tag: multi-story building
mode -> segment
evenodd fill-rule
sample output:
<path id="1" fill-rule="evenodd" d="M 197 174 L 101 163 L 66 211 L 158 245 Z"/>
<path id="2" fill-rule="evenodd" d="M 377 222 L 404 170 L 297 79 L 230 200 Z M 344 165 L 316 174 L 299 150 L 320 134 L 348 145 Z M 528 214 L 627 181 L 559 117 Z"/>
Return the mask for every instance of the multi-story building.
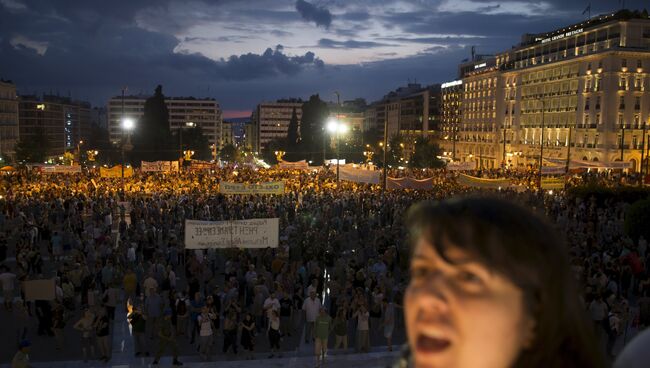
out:
<path id="1" fill-rule="evenodd" d="M 257 131 L 254 124 L 253 125 L 252 121 L 244 123 L 244 131 L 243 142 L 242 144 L 244 148 L 251 151 L 255 149 L 257 138 L 256 140 Z"/>
<path id="2" fill-rule="evenodd" d="M 442 112 L 440 119 L 441 123 L 437 138 L 439 145 L 442 150 L 444 155 L 450 159 L 455 160 L 457 151 L 456 144 L 458 140 L 458 134 L 462 119 L 463 84 L 462 80 L 456 80 L 441 84 Z"/>
<path id="3" fill-rule="evenodd" d="M 235 123 L 227 121 L 223 121 L 222 126 L 222 142 L 223 146 L 230 145 L 235 145 L 234 134 Z"/>
<path id="4" fill-rule="evenodd" d="M 256 108 L 252 115 L 252 123 L 256 132 L 255 151 L 261 151 L 266 148 L 269 143 L 273 140 L 286 138 L 290 121 L 295 110 L 299 125 L 302 117 L 302 109 L 303 101 L 295 99 L 288 100 L 279 100 L 276 102 L 268 102 L 259 104 Z"/>
<path id="5" fill-rule="evenodd" d="M 386 131 L 386 136 L 388 140 L 397 135 L 403 138 L 405 146 L 405 156 L 409 156 L 414 143 L 419 137 L 428 136 L 433 137 L 438 125 L 441 113 L 441 97 L 440 85 L 433 85 L 425 87 L 415 83 L 410 83 L 405 87 L 401 87 L 391 92 L 378 101 L 370 105 L 366 110 L 364 116 L 366 126 L 375 127 L 380 130 L 382 134 Z"/>
<path id="6" fill-rule="evenodd" d="M 222 113 L 218 102 L 213 99 L 197 99 L 193 97 L 168 97 L 164 99 L 168 110 L 170 129 L 173 133 L 181 128 L 185 129 L 190 124 L 200 127 L 215 152 L 223 147 L 222 138 Z M 137 95 L 124 97 L 118 96 L 111 98 L 108 103 L 108 117 L 109 139 L 115 144 L 120 144 L 122 137 L 121 121 L 123 117 L 138 120 L 144 116 L 144 106 L 148 96 Z"/>
<path id="7" fill-rule="evenodd" d="M 497 101 L 502 101 L 500 83 L 500 72 L 494 64 L 494 58 L 489 58 L 468 63 L 473 65 L 463 76 L 462 122 L 458 134 L 457 149 L 464 156 L 477 162 L 477 168 L 493 168 L 498 153 L 495 146 L 498 142 L 497 131 L 497 122 L 501 121 L 500 116 L 501 110 L 497 108 Z"/>
<path id="8" fill-rule="evenodd" d="M 633 170 L 640 169 L 644 127 L 650 116 L 650 94 L 646 90 L 650 84 L 650 20 L 641 13 L 624 10 L 617 13 L 599 16 L 584 22 L 541 34 L 523 36 L 521 44 L 495 56 L 494 60 L 475 62 L 464 74 L 463 116 L 459 142 L 463 142 L 460 154 L 462 160 L 475 160 L 484 167 L 497 167 L 504 164 L 510 167 L 523 167 L 538 164 L 542 140 L 544 147 L 544 158 L 581 160 L 608 163 L 616 161 L 628 162 Z"/>
<path id="9" fill-rule="evenodd" d="M 18 102 L 15 85 L 11 81 L 0 80 L 0 165 L 13 161 L 15 157 L 15 146 L 19 137 L 19 115 Z"/>
<path id="10" fill-rule="evenodd" d="M 67 97 L 45 95 L 41 98 L 31 95 L 19 97 L 19 134 L 22 140 L 41 132 L 46 135 L 50 143 L 48 156 L 59 156 L 68 151 L 77 152 L 83 139 L 87 138 L 91 128 L 92 120 L 92 110 L 89 102 L 74 101 Z"/>

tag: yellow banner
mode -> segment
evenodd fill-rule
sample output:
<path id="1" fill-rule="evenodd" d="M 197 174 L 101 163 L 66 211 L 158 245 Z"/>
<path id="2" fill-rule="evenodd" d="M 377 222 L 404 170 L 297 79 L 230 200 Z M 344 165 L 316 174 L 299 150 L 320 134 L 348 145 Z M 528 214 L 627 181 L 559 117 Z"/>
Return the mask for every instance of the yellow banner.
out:
<path id="1" fill-rule="evenodd" d="M 553 190 L 564 189 L 565 185 L 564 179 L 560 178 L 542 178 L 541 185 L 543 190 Z"/>
<path id="2" fill-rule="evenodd" d="M 109 168 L 100 167 L 100 176 L 103 178 L 121 178 L 122 176 L 122 170 L 120 165 L 118 165 L 113 167 Z M 128 167 L 124 169 L 124 177 L 131 177 L 133 174 L 133 169 L 132 167 Z"/>
<path id="3" fill-rule="evenodd" d="M 491 189 L 504 188 L 509 187 L 513 182 L 509 179 L 501 178 L 503 179 L 489 179 L 476 177 L 463 174 L 460 174 L 457 179 L 458 183 L 464 185 L 477 188 Z"/>
<path id="4" fill-rule="evenodd" d="M 267 182 L 256 184 L 237 183 L 227 182 L 221 182 L 219 185 L 219 192 L 223 194 L 261 194 L 268 195 L 275 194 L 277 195 L 284 194 L 285 184 L 283 181 L 278 181 L 274 182 Z"/>

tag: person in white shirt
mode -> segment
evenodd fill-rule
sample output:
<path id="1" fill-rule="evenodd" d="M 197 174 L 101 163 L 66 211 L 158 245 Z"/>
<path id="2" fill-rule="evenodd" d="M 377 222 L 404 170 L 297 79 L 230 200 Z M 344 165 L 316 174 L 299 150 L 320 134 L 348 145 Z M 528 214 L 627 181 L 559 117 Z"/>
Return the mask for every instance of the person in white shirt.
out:
<path id="1" fill-rule="evenodd" d="M 309 297 L 304 300 L 303 304 L 302 309 L 305 313 L 305 318 L 306 322 L 305 327 L 305 343 L 308 343 L 314 339 L 314 323 L 319 313 L 321 305 L 320 299 L 316 297 L 316 292 L 317 291 L 313 290 L 309 292 Z"/>
<path id="2" fill-rule="evenodd" d="M 14 294 L 14 287 L 16 275 L 10 272 L 10 269 L 6 266 L 2 266 L 2 271 L 0 274 L 0 282 L 2 286 L 4 305 L 6 310 L 11 310 Z"/>
<path id="3" fill-rule="evenodd" d="M 201 358 L 207 361 L 211 359 L 211 348 L 213 341 L 213 336 L 214 332 L 213 327 L 213 322 L 216 318 L 215 314 L 208 311 L 210 310 L 205 306 L 201 310 L 201 314 L 197 317 L 197 321 L 200 328 L 199 331 L 199 350 Z"/>
<path id="4" fill-rule="evenodd" d="M 356 344 L 358 352 L 369 352 L 369 313 L 365 305 L 361 305 L 358 311 L 354 314 L 353 318 L 357 318 L 357 344 Z"/>
<path id="5" fill-rule="evenodd" d="M 269 296 L 265 301 L 263 305 L 263 309 L 265 312 L 268 319 L 270 320 L 272 316 L 272 312 L 275 311 L 279 312 L 280 308 L 280 303 L 276 296 L 276 292 L 272 292 Z"/>
<path id="6" fill-rule="evenodd" d="M 152 290 L 157 290 L 158 286 L 158 283 L 155 278 L 155 273 L 151 272 L 148 277 L 144 280 L 143 285 L 145 293 L 145 297 L 149 297 L 151 294 Z"/>

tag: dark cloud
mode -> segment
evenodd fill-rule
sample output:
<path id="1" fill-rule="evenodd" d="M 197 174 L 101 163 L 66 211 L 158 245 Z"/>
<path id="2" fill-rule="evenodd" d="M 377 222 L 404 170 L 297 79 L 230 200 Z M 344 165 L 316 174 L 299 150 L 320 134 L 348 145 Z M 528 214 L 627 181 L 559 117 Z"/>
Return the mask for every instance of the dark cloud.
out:
<path id="1" fill-rule="evenodd" d="M 370 19 L 370 14 L 367 12 L 358 11 L 354 11 L 352 12 L 348 12 L 343 14 L 339 16 L 337 16 L 337 20 L 339 18 L 342 20 L 358 22 L 365 21 L 369 19 Z"/>
<path id="2" fill-rule="evenodd" d="M 338 41 L 330 39 L 324 38 L 318 41 L 318 47 L 324 48 L 347 49 L 363 49 L 380 47 L 391 46 L 396 46 L 390 44 L 374 42 L 372 41 L 358 41 L 354 40 Z"/>
<path id="3" fill-rule="evenodd" d="M 327 29 L 330 27 L 332 20 L 332 15 L 329 10 L 323 7 L 315 5 L 306 1 L 302 0 L 297 0 L 295 4 L 295 8 L 302 17 L 304 19 L 308 21 L 312 21 L 318 26 L 322 26 Z"/>
<path id="4" fill-rule="evenodd" d="M 525 0 L 473 1 L 465 12 L 443 12 L 438 9 L 443 0 L 297 0 L 187 0 L 182 2 L 169 0 L 64 0 L 12 0 L 9 7 L 0 1 L 0 77 L 14 80 L 22 93 L 58 91 L 102 105 L 126 84 L 132 92 L 151 92 L 157 84 L 163 84 L 167 95 L 193 95 L 197 97 L 215 97 L 225 109 L 250 109 L 261 101 L 283 97 L 305 97 L 318 92 L 324 98 L 334 98 L 331 91 L 340 91 L 344 98 L 364 97 L 373 101 L 411 78 L 425 84 L 456 79 L 458 61 L 469 57 L 469 45 L 476 45 L 481 54 L 506 50 L 519 41 L 522 33 L 545 32 L 583 20 L 584 1 L 544 0 L 542 4 L 549 4 L 548 13 L 523 15 L 503 14 L 482 14 L 478 11 L 501 12 L 530 4 Z M 323 34 L 297 43 L 328 49 L 328 54 L 344 53 L 346 49 L 375 48 L 403 43 L 417 44 L 422 51 L 415 56 L 403 57 L 403 48 L 373 50 L 373 56 L 387 60 L 353 65 L 327 65 L 308 46 L 295 55 L 296 41 L 283 39 L 300 35 L 306 21 L 323 28 L 312 31 Z M 226 55 L 217 43 L 237 43 L 256 38 L 256 48 L 240 44 L 234 47 L 249 52 L 216 60 L 183 49 L 181 41 L 195 44 L 191 49 L 211 54 Z M 592 15 L 614 11 L 617 2 L 593 2 Z M 626 5 L 632 8 L 648 7 L 647 0 L 627 0 Z M 200 28 L 218 27 L 222 32 L 188 32 Z M 284 47 L 263 48 L 281 42 L 293 42 Z M 453 37 L 467 34 L 481 36 L 486 38 Z M 491 4 L 501 4 L 498 8 L 487 8 Z"/>

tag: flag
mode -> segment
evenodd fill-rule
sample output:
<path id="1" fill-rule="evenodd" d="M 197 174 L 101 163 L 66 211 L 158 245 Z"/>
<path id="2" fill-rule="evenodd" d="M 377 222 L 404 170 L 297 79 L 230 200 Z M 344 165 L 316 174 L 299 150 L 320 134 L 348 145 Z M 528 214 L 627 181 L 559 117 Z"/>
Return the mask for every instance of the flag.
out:
<path id="1" fill-rule="evenodd" d="M 582 15 L 583 15 L 591 11 L 591 4 L 589 4 L 582 13 Z"/>

